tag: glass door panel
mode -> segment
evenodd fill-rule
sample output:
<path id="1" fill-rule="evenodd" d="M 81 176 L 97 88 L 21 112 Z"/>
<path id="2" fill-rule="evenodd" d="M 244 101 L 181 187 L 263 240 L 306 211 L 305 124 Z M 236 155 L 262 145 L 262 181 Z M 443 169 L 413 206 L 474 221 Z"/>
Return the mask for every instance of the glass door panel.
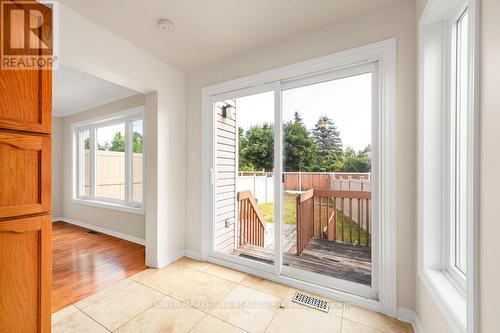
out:
<path id="1" fill-rule="evenodd" d="M 291 267 L 313 276 L 338 279 L 361 285 L 372 286 L 372 243 L 371 234 L 373 225 L 371 192 L 372 186 L 372 139 L 373 135 L 372 114 L 374 110 L 373 90 L 374 75 L 371 71 L 327 80 L 323 76 L 318 82 L 308 78 L 303 84 L 295 84 L 282 90 L 282 147 L 283 151 L 282 198 L 282 250 L 284 268 Z"/>
<path id="2" fill-rule="evenodd" d="M 214 172 L 215 182 L 215 212 L 213 249 L 215 253 L 236 257 L 267 264 L 273 264 L 275 256 L 274 249 L 274 232 L 275 228 L 274 211 L 274 91 L 268 91 L 214 102 L 215 152 Z"/>

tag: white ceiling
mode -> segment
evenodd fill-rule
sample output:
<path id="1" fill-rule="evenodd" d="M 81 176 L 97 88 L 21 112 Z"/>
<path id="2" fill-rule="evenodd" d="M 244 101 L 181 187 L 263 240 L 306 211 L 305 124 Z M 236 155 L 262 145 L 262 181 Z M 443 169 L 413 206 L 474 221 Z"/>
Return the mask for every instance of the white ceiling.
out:
<path id="1" fill-rule="evenodd" d="M 135 91 L 79 71 L 66 67 L 61 67 L 57 70 L 53 70 L 53 115 L 61 117 L 69 115 L 112 102 L 139 93 Z"/>
<path id="2" fill-rule="evenodd" d="M 61 0 L 61 2 L 89 19 L 183 71 L 191 71 L 220 60 L 282 41 L 295 35 L 311 31 L 347 18 L 382 7 L 413 0 L 145 0 Z M 168 18 L 175 23 L 174 32 L 170 33 L 158 27 L 157 22 L 161 18 Z"/>

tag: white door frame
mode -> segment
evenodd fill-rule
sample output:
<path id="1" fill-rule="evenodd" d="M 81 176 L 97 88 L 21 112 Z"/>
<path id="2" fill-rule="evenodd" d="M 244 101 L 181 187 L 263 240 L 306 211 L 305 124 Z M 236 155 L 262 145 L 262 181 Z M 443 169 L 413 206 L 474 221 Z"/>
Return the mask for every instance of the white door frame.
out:
<path id="1" fill-rule="evenodd" d="M 202 93 L 203 157 L 202 178 L 203 194 L 202 207 L 203 217 L 201 234 L 203 259 L 270 279 L 339 299 L 393 316 L 397 314 L 396 281 L 396 238 L 395 209 L 396 205 L 395 182 L 395 89 L 396 43 L 395 38 L 379 42 L 303 62 L 203 88 Z M 239 90 L 259 91 L 261 86 L 271 87 L 275 92 L 275 108 L 281 109 L 281 91 L 280 82 L 339 70 L 374 62 L 378 62 L 380 95 L 379 108 L 379 118 L 372 121 L 377 122 L 379 133 L 379 192 L 378 215 L 379 227 L 378 266 L 379 296 L 377 300 L 330 288 L 282 275 L 282 259 L 280 255 L 275 256 L 275 265 L 269 265 L 242 258 L 235 260 L 229 255 L 216 254 L 213 250 L 213 222 L 215 213 L 213 203 L 215 196 L 214 186 L 215 180 L 213 175 L 214 155 L 213 147 L 215 138 L 213 108 L 214 96 L 219 99 L 229 92 L 228 96 Z M 281 197 L 281 182 L 276 178 L 275 185 L 275 198 Z M 280 246 L 281 239 L 279 230 L 275 230 L 275 246 Z M 281 124 L 281 112 L 275 112 L 275 124 Z M 275 167 L 278 174 L 282 170 L 281 162 L 275 160 Z M 281 213 L 281 199 L 276 202 L 276 215 Z M 274 156 L 281 156 L 280 144 L 275 144 L 275 149 L 279 154 Z M 277 137 L 275 141 L 279 141 L 281 137 Z M 277 133 L 281 135 L 280 128 Z"/>

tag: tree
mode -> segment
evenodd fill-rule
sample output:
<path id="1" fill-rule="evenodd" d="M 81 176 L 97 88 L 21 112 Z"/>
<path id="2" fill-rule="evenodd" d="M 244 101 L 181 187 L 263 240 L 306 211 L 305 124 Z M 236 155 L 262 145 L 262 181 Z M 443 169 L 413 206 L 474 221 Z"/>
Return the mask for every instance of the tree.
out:
<path id="1" fill-rule="evenodd" d="M 250 162 L 246 160 L 245 152 L 247 147 L 248 147 L 248 142 L 246 138 L 244 129 L 240 127 L 238 129 L 238 145 L 239 153 L 238 157 L 239 167 L 238 171 L 254 171 L 254 167 Z"/>
<path id="2" fill-rule="evenodd" d="M 342 170 L 337 170 L 335 171 L 352 172 L 371 172 L 371 162 L 370 158 L 366 152 L 360 150 L 357 154 L 352 148 L 346 148 L 344 155 L 344 159 L 343 163 Z"/>
<path id="3" fill-rule="evenodd" d="M 295 120 L 285 123 L 283 127 L 284 149 L 284 171 L 310 171 L 313 169 L 315 162 L 316 146 L 304 124 L 298 112 L 295 112 L 294 119 Z"/>
<path id="4" fill-rule="evenodd" d="M 325 172 L 332 171 L 333 164 L 341 157 L 342 151 L 342 141 L 340 137 L 340 134 L 336 126 L 332 120 L 326 116 L 321 116 L 312 131 L 312 137 L 316 145 L 317 155 L 317 163 L 315 167 L 315 171 L 321 171 Z"/>
<path id="5" fill-rule="evenodd" d="M 141 133 L 137 132 L 133 132 L 133 152 L 142 154 L 143 152 L 143 137 Z"/>
<path id="6" fill-rule="evenodd" d="M 121 132 L 116 132 L 111 142 L 110 151 L 120 152 L 124 152 L 125 151 L 125 147 L 124 136 Z"/>
<path id="7" fill-rule="evenodd" d="M 295 111 L 294 114 L 294 122 L 303 123 L 303 120 L 300 115 L 298 111 Z"/>
<path id="8" fill-rule="evenodd" d="M 245 171 L 261 171 L 265 171 L 269 172 L 273 170 L 274 160 L 274 131 L 272 125 L 268 123 L 264 123 L 263 125 L 257 126 L 253 126 L 243 135 L 243 131 L 239 129 L 240 145 L 239 153 L 240 151 L 240 166 L 243 166 L 246 170 Z"/>
<path id="9" fill-rule="evenodd" d="M 312 135 L 315 142 L 317 146 L 317 153 L 320 155 L 326 155 L 332 151 L 338 152 L 342 150 L 342 141 L 340 137 L 340 133 L 332 120 L 326 116 L 321 116 L 312 131 Z"/>
<path id="10" fill-rule="evenodd" d="M 116 132 L 111 142 L 106 142 L 103 144 L 98 144 L 98 150 L 110 151 L 119 152 L 125 152 L 125 139 L 124 135 L 120 132 Z M 143 137 L 141 133 L 137 132 L 133 132 L 132 138 L 132 147 L 134 153 L 143 153 Z M 87 141 L 85 143 L 87 146 Z"/>
<path id="11" fill-rule="evenodd" d="M 342 172 L 371 172 L 371 146 L 367 145 L 364 149 L 358 152 L 351 148 L 343 149 L 342 142 L 339 131 L 332 120 L 325 116 L 320 117 L 313 130 L 308 131 L 299 113 L 296 111 L 292 120 L 285 123 L 283 127 L 284 171 L 293 171 Z M 264 171 L 269 172 L 273 170 L 274 160 L 274 133 L 272 124 L 265 123 L 261 125 L 253 126 L 246 131 L 242 128 L 238 128 L 239 152 L 239 171 Z"/>

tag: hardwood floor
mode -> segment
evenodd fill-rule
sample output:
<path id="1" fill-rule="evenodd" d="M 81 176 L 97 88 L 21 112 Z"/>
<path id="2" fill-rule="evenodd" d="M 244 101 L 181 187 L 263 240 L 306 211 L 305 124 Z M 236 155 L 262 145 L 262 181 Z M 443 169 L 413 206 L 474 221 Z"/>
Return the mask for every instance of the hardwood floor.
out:
<path id="1" fill-rule="evenodd" d="M 52 312 L 57 311 L 105 288 L 118 281 L 134 274 L 147 268 L 145 264 L 145 247 L 141 245 L 100 233 L 94 233 L 89 230 L 63 222 L 54 222 L 53 227 L 53 270 L 52 293 Z"/>

